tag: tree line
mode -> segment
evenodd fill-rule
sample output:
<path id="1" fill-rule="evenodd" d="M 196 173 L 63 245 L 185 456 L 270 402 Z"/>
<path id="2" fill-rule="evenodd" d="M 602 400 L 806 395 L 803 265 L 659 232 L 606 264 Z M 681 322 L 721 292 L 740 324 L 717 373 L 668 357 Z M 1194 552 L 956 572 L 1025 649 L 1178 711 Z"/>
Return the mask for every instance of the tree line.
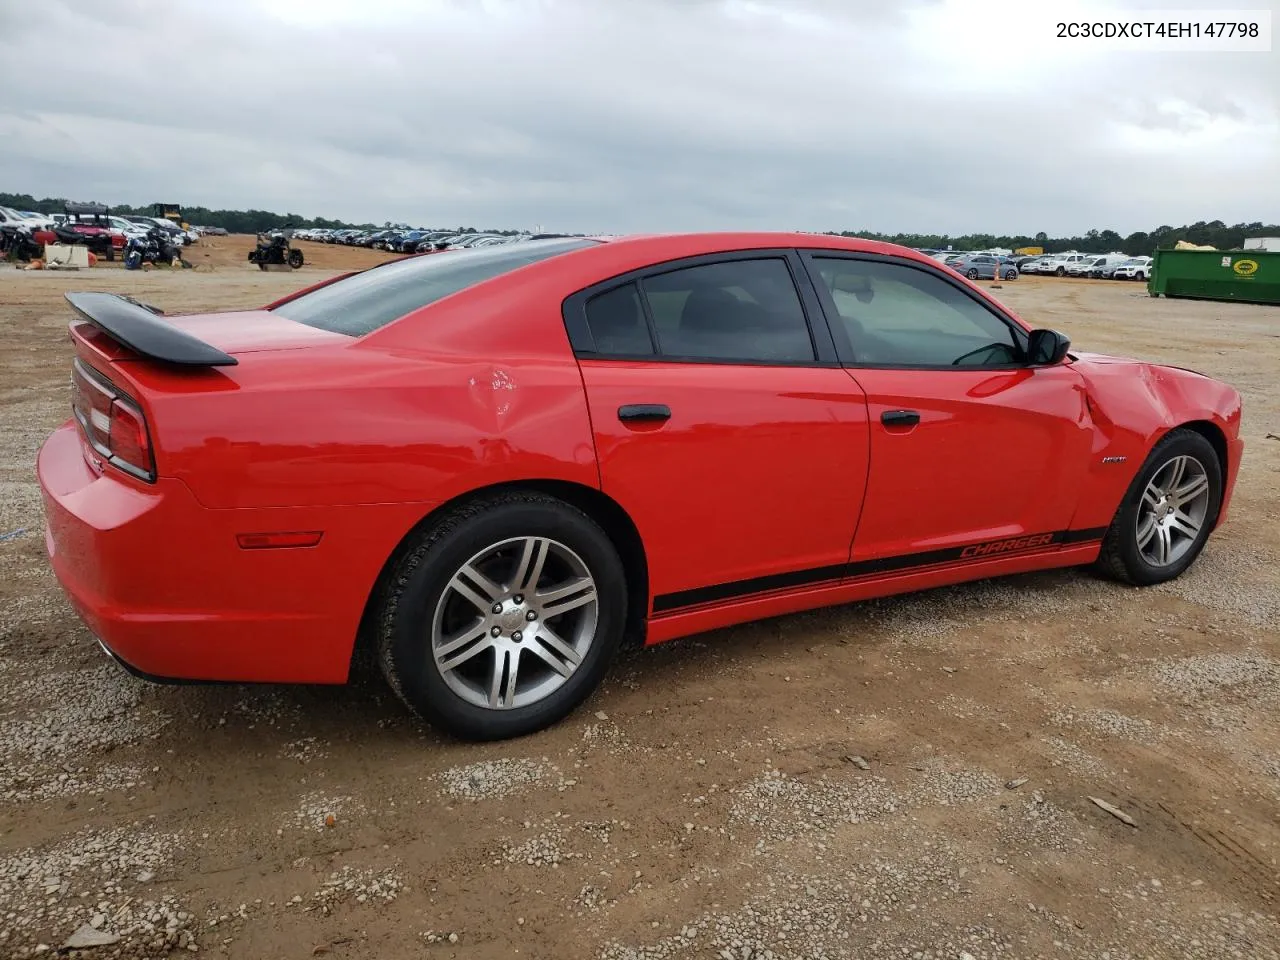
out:
<path id="1" fill-rule="evenodd" d="M 181 210 L 184 221 L 193 225 L 225 228 L 230 233 L 252 234 L 277 229 L 325 228 L 330 229 L 377 229 L 403 225 L 387 221 L 381 224 L 370 222 L 359 223 L 321 217 L 306 217 L 293 213 L 282 214 L 257 209 L 241 210 L 216 210 L 201 206 L 182 206 Z M 23 211 L 32 211 L 44 214 L 62 213 L 67 202 L 65 198 L 46 197 L 38 199 L 28 194 L 13 194 L 0 192 L 0 205 Z M 153 216 L 156 204 L 133 206 L 125 204 L 106 204 L 114 215 Z M 474 226 L 457 227 L 457 233 L 470 233 L 483 232 L 513 236 L 521 231 L 513 229 L 499 229 L 480 231 Z"/>
<path id="2" fill-rule="evenodd" d="M 1123 237 L 1114 230 L 1090 230 L 1082 236 L 1064 237 L 1049 237 L 1044 231 L 1034 235 L 1004 236 L 981 234 L 958 236 L 911 234 L 885 234 L 867 231 L 828 231 L 828 234 L 874 240 L 918 248 L 973 250 L 996 248 L 1017 249 L 1025 247 L 1042 247 L 1046 253 L 1073 251 L 1084 253 L 1104 253 L 1119 252 L 1135 256 L 1152 254 L 1156 249 L 1173 247 L 1179 240 L 1201 245 L 1209 245 L 1219 249 L 1239 249 L 1247 237 L 1280 236 L 1280 225 L 1257 222 L 1228 225 L 1218 220 L 1175 227 L 1164 224 L 1148 232 L 1135 232 Z"/>
<path id="3" fill-rule="evenodd" d="M 1132 255 L 1150 254 L 1157 248 L 1173 247 L 1180 240 L 1227 249 L 1240 248 L 1247 236 L 1280 236 L 1280 225 L 1257 222 L 1228 225 L 1219 220 L 1175 227 L 1164 225 L 1147 232 L 1137 232 L 1124 236 L 1113 230 L 1090 230 L 1084 236 L 1050 237 L 1045 232 L 1019 236 L 980 234 L 957 236 L 902 233 L 890 234 L 867 231 L 825 231 L 829 235 L 864 238 L 912 247 L 965 250 L 1040 246 L 1050 253 L 1070 250 L 1092 253 L 1121 252 Z M 204 207 L 182 207 L 183 218 L 190 224 L 225 228 L 228 232 L 251 234 L 274 229 L 326 228 L 331 229 L 393 227 L 392 223 L 352 223 L 341 220 L 259 210 L 214 210 Z M 49 214 L 63 212 L 65 198 L 35 198 L 31 195 L 0 193 L 0 206 Z M 152 215 L 154 204 L 135 207 L 120 205 L 111 207 L 113 213 L 124 215 Z M 521 231 L 507 228 L 483 231 L 500 234 L 513 234 Z M 458 227 L 457 232 L 477 232 L 475 227 Z"/>

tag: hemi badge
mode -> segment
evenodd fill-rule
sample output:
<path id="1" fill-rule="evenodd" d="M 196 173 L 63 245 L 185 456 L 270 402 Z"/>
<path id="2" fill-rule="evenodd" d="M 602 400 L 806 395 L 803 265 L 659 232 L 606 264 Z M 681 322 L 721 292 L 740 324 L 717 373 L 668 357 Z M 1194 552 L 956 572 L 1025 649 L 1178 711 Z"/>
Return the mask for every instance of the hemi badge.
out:
<path id="1" fill-rule="evenodd" d="M 269 549 L 307 547 L 314 547 L 322 540 L 323 531 L 241 533 L 235 536 L 240 549 Z"/>
<path id="2" fill-rule="evenodd" d="M 1102 463 L 1106 464 L 1113 463 L 1121 463 L 1127 461 L 1127 456 L 1107 456 L 1102 458 Z"/>

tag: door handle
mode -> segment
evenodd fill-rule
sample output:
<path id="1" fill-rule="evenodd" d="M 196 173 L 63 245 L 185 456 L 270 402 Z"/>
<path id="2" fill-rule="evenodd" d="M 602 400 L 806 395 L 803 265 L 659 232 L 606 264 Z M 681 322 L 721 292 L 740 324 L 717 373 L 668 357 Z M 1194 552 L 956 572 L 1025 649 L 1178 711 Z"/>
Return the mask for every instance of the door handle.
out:
<path id="1" fill-rule="evenodd" d="M 627 404 L 619 407 L 617 413 L 619 420 L 625 422 L 650 421 L 665 421 L 671 418 L 671 410 L 666 404 Z"/>
<path id="2" fill-rule="evenodd" d="M 890 427 L 905 427 L 917 425 L 920 421 L 920 414 L 913 410 L 890 410 L 882 413 L 880 418 L 883 425 Z"/>

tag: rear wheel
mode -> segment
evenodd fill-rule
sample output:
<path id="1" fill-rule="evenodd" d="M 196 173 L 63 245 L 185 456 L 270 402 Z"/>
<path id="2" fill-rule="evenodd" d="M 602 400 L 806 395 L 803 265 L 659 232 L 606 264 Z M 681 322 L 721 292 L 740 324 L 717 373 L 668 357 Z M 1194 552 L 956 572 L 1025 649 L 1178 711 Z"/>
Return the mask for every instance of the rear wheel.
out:
<path id="1" fill-rule="evenodd" d="M 1016 280 L 1018 275 L 1017 269 L 1010 269 L 1005 272 L 1005 280 L 1008 281 Z"/>
<path id="2" fill-rule="evenodd" d="M 577 707 L 599 683 L 623 634 L 628 593 L 621 561 L 606 534 L 589 516 L 561 501 L 538 493 L 497 496 L 454 510 L 422 533 L 397 565 L 382 603 L 379 633 L 379 657 L 385 678 L 409 707 L 440 728 L 465 739 L 494 740 L 527 734 L 555 723 Z"/>
<path id="3" fill-rule="evenodd" d="M 288 255 L 288 263 L 291 268 L 297 269 L 303 266 L 304 258 L 302 251 L 295 249 L 291 249 Z"/>
<path id="4" fill-rule="evenodd" d="M 1065 276 L 1065 269 L 1059 265 L 1055 272 L 1056 276 L 1061 277 Z"/>
<path id="5" fill-rule="evenodd" d="M 1150 585 L 1174 579 L 1189 567 L 1201 552 L 1217 518 L 1222 496 L 1222 466 L 1212 445 L 1201 435 L 1185 428 L 1172 431 L 1157 444 L 1130 487 L 1105 536 L 1098 564 L 1103 572 L 1133 585 Z"/>

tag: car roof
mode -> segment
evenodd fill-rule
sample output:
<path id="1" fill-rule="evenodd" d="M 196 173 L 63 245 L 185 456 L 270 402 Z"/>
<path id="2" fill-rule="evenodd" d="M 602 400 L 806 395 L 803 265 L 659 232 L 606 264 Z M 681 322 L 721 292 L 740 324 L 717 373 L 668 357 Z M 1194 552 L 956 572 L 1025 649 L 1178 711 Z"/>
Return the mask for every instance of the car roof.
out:
<path id="1" fill-rule="evenodd" d="M 667 246 L 680 251 L 674 255 L 681 257 L 739 250 L 795 247 L 803 249 L 824 248 L 902 257 L 931 265 L 937 263 L 932 257 L 908 247 L 879 241 L 825 234 L 798 232 L 745 231 L 741 232 L 703 232 L 620 235 L 589 235 L 585 237 L 617 249 L 646 249 Z M 974 254 L 957 253 L 962 257 Z"/>
<path id="2" fill-rule="evenodd" d="M 939 270 L 939 262 L 912 249 L 878 241 L 801 232 L 708 232 L 694 233 L 581 238 L 593 242 L 505 273 L 443 298 L 391 322 L 361 338 L 360 347 L 394 352 L 421 350 L 424 343 L 444 355 L 487 357 L 497 355 L 538 356 L 564 341 L 561 305 L 567 296 L 622 275 L 689 258 L 741 251 L 791 249 L 843 251 L 887 256 Z M 481 334 L 475 321 L 476 311 L 492 318 Z M 1026 323 L 1005 305 L 1003 311 L 1020 324 Z M 530 311 L 527 304 L 546 304 L 550 309 Z M 527 241 L 523 246 L 554 241 Z"/>

